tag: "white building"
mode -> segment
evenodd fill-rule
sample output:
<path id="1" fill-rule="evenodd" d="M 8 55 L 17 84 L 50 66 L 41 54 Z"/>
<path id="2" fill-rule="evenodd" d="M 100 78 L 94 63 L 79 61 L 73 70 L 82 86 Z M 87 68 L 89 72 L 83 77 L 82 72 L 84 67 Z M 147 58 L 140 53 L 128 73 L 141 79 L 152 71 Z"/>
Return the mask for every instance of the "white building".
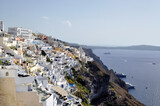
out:
<path id="1" fill-rule="evenodd" d="M 8 32 L 9 34 L 19 36 L 23 38 L 28 39 L 32 37 L 32 30 L 24 28 L 14 27 L 10 27 L 9 29 L 8 27 Z"/>
<path id="2" fill-rule="evenodd" d="M 3 56 L 4 56 L 4 49 L 1 45 L 0 47 L 0 57 Z"/>
<path id="3" fill-rule="evenodd" d="M 43 102 L 43 106 L 57 106 L 57 99 L 56 98 L 53 94 Z"/>
<path id="4" fill-rule="evenodd" d="M 4 31 L 4 26 L 3 21 L 0 21 L 0 31 Z"/>

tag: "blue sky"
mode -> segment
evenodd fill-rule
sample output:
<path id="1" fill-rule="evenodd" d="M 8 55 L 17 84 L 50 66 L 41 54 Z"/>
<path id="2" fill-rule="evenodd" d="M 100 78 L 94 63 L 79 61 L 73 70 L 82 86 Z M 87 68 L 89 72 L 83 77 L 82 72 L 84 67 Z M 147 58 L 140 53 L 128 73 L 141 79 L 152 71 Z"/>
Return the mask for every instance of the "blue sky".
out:
<path id="1" fill-rule="evenodd" d="M 145 44 L 152 45 L 156 45 L 160 46 L 160 0 L 0 0 L 0 20 L 4 21 L 6 31 L 10 27 L 23 27 L 31 29 L 35 32 L 40 32 L 49 35 L 51 35 L 62 40 L 75 43 L 91 45 L 112 46 L 123 46 Z"/>

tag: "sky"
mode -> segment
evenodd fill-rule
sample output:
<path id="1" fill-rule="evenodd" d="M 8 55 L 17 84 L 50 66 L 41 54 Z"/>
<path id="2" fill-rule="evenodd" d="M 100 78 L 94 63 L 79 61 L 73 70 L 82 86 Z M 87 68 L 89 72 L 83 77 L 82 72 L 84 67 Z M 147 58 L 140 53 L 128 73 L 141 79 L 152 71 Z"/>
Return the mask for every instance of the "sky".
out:
<path id="1" fill-rule="evenodd" d="M 43 33 L 50 36 L 69 42 L 88 45 L 101 46 L 122 46 L 139 45 L 143 44 L 160 46 L 160 0 L 0 0 L 0 20 L 4 21 L 5 29 L 8 30 L 8 27 L 22 27 L 32 29 L 36 33 Z"/>

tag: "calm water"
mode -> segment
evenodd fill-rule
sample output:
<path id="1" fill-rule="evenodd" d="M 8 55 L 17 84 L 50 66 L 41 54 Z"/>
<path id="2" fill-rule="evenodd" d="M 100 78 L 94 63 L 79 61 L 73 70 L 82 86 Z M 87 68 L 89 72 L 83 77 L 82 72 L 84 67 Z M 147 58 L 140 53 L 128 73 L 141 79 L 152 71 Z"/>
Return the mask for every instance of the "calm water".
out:
<path id="1" fill-rule="evenodd" d="M 130 83 L 134 85 L 136 85 L 136 89 L 132 90 L 129 90 L 130 94 L 132 94 L 135 98 L 148 106 L 160 106 L 160 51 L 150 51 L 132 50 L 124 50 L 98 49 L 94 49 L 93 51 L 96 55 L 100 57 L 104 64 L 108 66 L 109 69 L 114 69 L 114 71 L 122 73 L 124 73 L 128 76 L 125 78 L 123 78 L 123 80 Z M 103 54 L 106 52 L 110 52 L 112 54 Z M 151 63 L 156 63 L 155 65 Z M 147 86 L 147 90 L 146 88 Z"/>

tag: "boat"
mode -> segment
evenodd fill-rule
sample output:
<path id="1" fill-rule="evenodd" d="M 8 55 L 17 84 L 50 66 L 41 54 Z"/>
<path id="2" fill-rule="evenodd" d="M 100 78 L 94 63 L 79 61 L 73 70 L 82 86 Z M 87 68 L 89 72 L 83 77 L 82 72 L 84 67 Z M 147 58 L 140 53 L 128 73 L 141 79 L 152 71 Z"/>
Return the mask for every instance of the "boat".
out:
<path id="1" fill-rule="evenodd" d="M 103 54 L 112 54 L 110 52 L 106 52 Z"/>
<path id="2" fill-rule="evenodd" d="M 156 63 L 152 63 L 152 65 L 156 65 Z"/>
<path id="3" fill-rule="evenodd" d="M 135 86 L 127 82 L 126 81 L 126 85 L 128 89 L 135 89 Z"/>
<path id="4" fill-rule="evenodd" d="M 116 73 L 115 71 L 116 76 L 122 78 L 126 77 L 126 74 L 122 73 Z"/>

